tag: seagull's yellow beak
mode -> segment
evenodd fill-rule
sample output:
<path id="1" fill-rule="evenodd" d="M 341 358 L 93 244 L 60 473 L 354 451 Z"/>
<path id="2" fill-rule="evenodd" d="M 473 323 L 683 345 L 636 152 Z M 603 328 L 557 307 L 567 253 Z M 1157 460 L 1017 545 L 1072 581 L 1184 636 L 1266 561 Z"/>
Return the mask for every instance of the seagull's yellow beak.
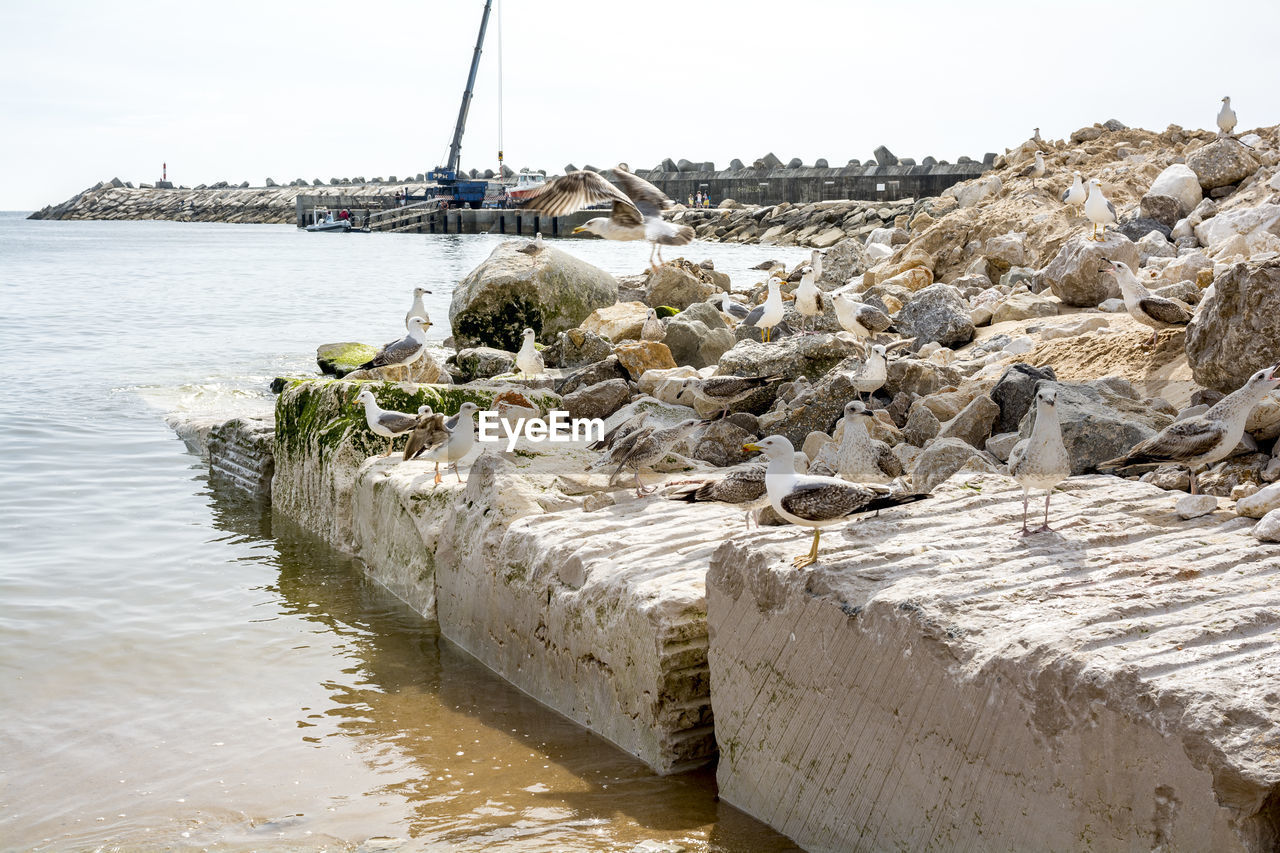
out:
<path id="1" fill-rule="evenodd" d="M 581 226 L 576 226 L 571 233 L 576 234 L 581 232 L 586 231 L 585 227 Z"/>
<path id="2" fill-rule="evenodd" d="M 753 443 L 747 443 L 742 446 L 742 450 L 749 452 L 761 452 L 762 448 L 758 445 Z"/>

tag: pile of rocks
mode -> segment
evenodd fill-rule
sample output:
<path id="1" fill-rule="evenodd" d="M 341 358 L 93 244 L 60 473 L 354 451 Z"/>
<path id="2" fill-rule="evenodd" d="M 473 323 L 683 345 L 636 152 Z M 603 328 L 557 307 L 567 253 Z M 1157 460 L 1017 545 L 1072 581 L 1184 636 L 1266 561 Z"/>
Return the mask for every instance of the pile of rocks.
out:
<path id="1" fill-rule="evenodd" d="M 804 246 L 825 249 L 849 239 L 862 241 L 879 228 L 905 229 L 919 212 L 928 210 L 936 200 L 853 201 L 847 200 L 794 204 L 786 202 L 768 206 L 745 206 L 727 198 L 715 209 L 678 211 L 673 220 L 692 226 L 698 239 L 710 241 L 789 246 Z"/>

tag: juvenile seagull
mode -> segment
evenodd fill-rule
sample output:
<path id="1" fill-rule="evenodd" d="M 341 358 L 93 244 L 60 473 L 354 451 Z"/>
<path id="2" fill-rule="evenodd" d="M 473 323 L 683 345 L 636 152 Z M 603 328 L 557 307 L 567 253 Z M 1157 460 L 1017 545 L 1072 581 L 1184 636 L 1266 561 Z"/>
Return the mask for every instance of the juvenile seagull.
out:
<path id="1" fill-rule="evenodd" d="M 1104 258 L 1104 271 L 1114 276 L 1119 286 L 1129 315 L 1138 322 L 1154 329 L 1147 347 L 1154 347 L 1158 340 L 1160 330 L 1188 325 L 1191 318 L 1190 310 L 1183 303 L 1153 294 L 1145 288 L 1137 277 L 1125 263 Z"/>
<path id="2" fill-rule="evenodd" d="M 765 480 L 770 504 L 779 516 L 793 524 L 811 528 L 815 531 L 810 553 L 794 558 L 793 566 L 802 568 L 816 563 L 821 528 L 843 522 L 855 514 L 875 511 L 931 497 L 926 494 L 899 494 L 882 485 L 851 483 L 837 478 L 812 475 L 797 475 L 794 469 L 794 448 L 786 437 L 774 435 L 754 443 L 744 445 L 744 450 L 765 452 L 769 459 Z"/>
<path id="3" fill-rule="evenodd" d="M 543 357 L 535 347 L 535 332 L 530 328 L 525 328 L 522 333 L 523 338 L 522 345 L 515 358 L 515 364 L 521 373 L 531 377 L 539 375 L 545 372 L 545 363 Z"/>
<path id="4" fill-rule="evenodd" d="M 1034 161 L 1019 172 L 1019 177 L 1029 177 L 1032 179 L 1033 187 L 1036 186 L 1036 179 L 1043 177 L 1046 173 L 1046 168 L 1042 152 L 1036 150 Z"/>
<path id="5" fill-rule="evenodd" d="M 410 316 L 407 321 L 408 333 L 404 338 L 386 345 L 378 352 L 372 360 L 360 365 L 360 369 L 383 368 L 401 366 L 406 368 L 420 358 L 425 351 L 425 329 L 431 325 L 430 320 L 420 317 Z"/>
<path id="6" fill-rule="evenodd" d="M 354 401 L 363 405 L 367 424 L 370 430 L 376 434 L 389 439 L 387 451 L 381 457 L 388 457 L 392 452 L 395 438 L 413 429 L 417 422 L 417 416 L 392 410 L 381 409 L 372 391 L 366 386 L 357 395 Z"/>
<path id="7" fill-rule="evenodd" d="M 676 396 L 677 402 L 695 400 L 722 408 L 721 418 L 727 417 L 729 408 L 751 396 L 755 391 L 765 385 L 783 379 L 781 375 L 761 377 L 714 376 L 702 379 L 689 378 L 682 381 L 680 390 Z"/>
<path id="8" fill-rule="evenodd" d="M 1070 187 L 1062 193 L 1061 198 L 1063 203 L 1073 206 L 1081 206 L 1085 203 L 1087 192 L 1082 180 L 1081 175 L 1077 170 L 1074 174 L 1073 182 Z"/>
<path id="9" fill-rule="evenodd" d="M 431 325 L 428 313 L 423 302 L 423 296 L 433 292 L 423 287 L 418 287 L 414 289 L 414 298 L 410 309 L 405 316 L 406 330 L 412 317 L 421 317 L 427 326 Z"/>
<path id="10" fill-rule="evenodd" d="M 650 341 L 660 341 L 665 337 L 666 329 L 658 318 L 655 309 L 650 308 L 642 327 L 641 336 L 641 340 Z"/>
<path id="11" fill-rule="evenodd" d="M 540 252 L 545 247 L 541 232 L 536 232 L 534 240 L 519 249 L 520 252 L 531 255 Z"/>
<path id="12" fill-rule="evenodd" d="M 742 322 L 747 325 L 763 329 L 763 342 L 770 342 L 772 328 L 782 322 L 785 311 L 780 289 L 783 280 L 778 275 L 771 275 L 768 281 L 768 292 L 765 302 L 751 310 Z"/>
<path id="13" fill-rule="evenodd" d="M 811 270 L 803 275 L 795 292 L 795 308 L 804 317 L 810 318 L 810 326 L 816 327 L 817 317 L 823 312 L 822 295 L 815 283 L 815 274 Z M 813 331 L 812 327 L 809 331 Z"/>
<path id="14" fill-rule="evenodd" d="M 1237 116 L 1230 103 L 1230 96 L 1222 98 L 1222 106 L 1217 116 L 1217 124 L 1219 128 L 1219 136 L 1231 136 L 1237 123 Z"/>
<path id="15" fill-rule="evenodd" d="M 741 506 L 746 513 L 746 527 L 750 529 L 758 511 L 769 504 L 765 481 L 767 463 L 757 462 L 748 462 L 730 468 L 716 479 L 698 482 L 695 487 L 670 496 L 670 499 L 688 502 L 722 502 Z M 808 459 L 802 452 L 795 452 L 794 457 L 794 467 L 797 473 L 802 473 L 807 469 Z"/>
<path id="16" fill-rule="evenodd" d="M 657 251 L 657 266 L 662 264 L 661 245 L 687 245 L 695 236 L 690 226 L 670 223 L 663 219 L 662 211 L 673 206 L 673 202 L 654 185 L 632 174 L 622 163 L 613 170 L 621 190 L 597 173 L 583 170 L 571 172 L 550 182 L 527 199 L 521 206 L 535 208 L 550 216 L 560 216 L 603 202 L 612 202 L 610 217 L 595 217 L 572 231 L 576 234 L 585 231 L 607 239 L 623 241 L 648 240 L 651 244 L 650 266 L 654 267 L 654 252 Z"/>
<path id="17" fill-rule="evenodd" d="M 640 469 L 655 464 L 663 459 L 670 451 L 674 444 L 688 435 L 703 423 L 698 419 L 688 419 L 665 429 L 642 430 L 637 433 L 638 438 L 629 444 L 629 448 L 618 460 L 617 466 L 610 477 L 609 484 L 612 485 L 618 474 L 624 469 L 633 470 L 635 477 L 637 498 L 655 490 L 656 486 L 644 487 L 640 479 Z"/>
<path id="18" fill-rule="evenodd" d="M 812 272 L 813 280 L 816 282 L 821 280 L 823 267 L 823 256 L 821 251 L 817 249 L 813 249 L 811 253 L 811 258 L 810 265 Z"/>
<path id="19" fill-rule="evenodd" d="M 847 403 L 844 409 L 844 429 L 837 455 L 836 473 L 843 479 L 857 483 L 876 483 L 883 484 L 891 482 L 895 475 L 883 470 L 880 454 L 868 431 L 867 419 L 875 417 L 860 400 Z"/>
<path id="20" fill-rule="evenodd" d="M 612 449 L 616 444 L 643 427 L 644 423 L 648 417 L 648 412 L 642 411 L 634 414 L 628 419 L 612 429 L 600 439 L 587 446 L 591 450 L 598 451 Z"/>
<path id="21" fill-rule="evenodd" d="M 843 293 L 832 296 L 837 318 L 842 328 L 862 341 L 888 329 L 891 324 L 890 318 L 883 312 L 871 305 L 857 301 Z"/>
<path id="22" fill-rule="evenodd" d="M 842 371 L 842 375 L 859 395 L 859 400 L 864 393 L 872 397 L 887 381 L 887 356 L 889 349 L 907 345 L 910 341 L 902 340 L 887 347 L 877 343 L 870 347 L 870 352 L 859 368 L 851 371 Z"/>
<path id="23" fill-rule="evenodd" d="M 1044 387 L 1037 390 L 1035 421 L 1029 438 L 1018 442 L 1010 453 L 1008 464 L 1010 476 L 1024 488 L 1024 513 L 1022 527 L 1022 536 L 1033 533 L 1027 526 L 1029 493 L 1033 487 L 1046 490 L 1044 522 L 1035 532 L 1049 532 L 1048 513 L 1052 489 L 1071 474 L 1071 463 L 1063 441 L 1056 406 L 1056 388 Z"/>
<path id="24" fill-rule="evenodd" d="M 1228 395 L 1202 414 L 1174 422 L 1159 433 L 1135 445 L 1125 456 L 1102 463 L 1098 468 L 1103 474 L 1129 465 L 1176 463 L 1189 467 L 1191 495 L 1197 493 L 1196 471 L 1230 455 L 1242 438 L 1245 424 L 1251 411 L 1269 392 L 1280 384 L 1280 364 L 1257 372 L 1239 389 Z"/>
<path id="25" fill-rule="evenodd" d="M 446 419 L 444 415 L 434 413 L 431 406 L 423 405 L 419 407 L 416 423 L 406 443 L 403 455 L 403 461 L 410 461 L 428 449 L 448 439 L 449 435 L 445 425 Z"/>
<path id="26" fill-rule="evenodd" d="M 1085 216 L 1094 223 L 1094 230 L 1091 239 L 1095 241 L 1105 240 L 1105 229 L 1107 224 L 1114 224 L 1118 222 L 1118 217 L 1114 206 L 1103 194 L 1099 181 L 1095 178 L 1090 180 L 1088 187 L 1089 191 L 1084 204 Z M 1102 225 L 1102 238 L 1098 236 L 1098 226 Z"/>
<path id="27" fill-rule="evenodd" d="M 472 415 L 480 409 L 476 404 L 468 401 L 461 405 L 457 414 L 445 420 L 443 426 L 448 437 L 425 449 L 425 453 L 420 454 L 422 459 L 435 463 L 435 473 L 434 482 L 438 484 L 442 481 L 439 469 L 441 463 L 452 466 L 459 483 L 463 482 L 458 471 L 458 462 L 466 456 L 473 446 L 475 438 L 475 425 Z"/>
<path id="28" fill-rule="evenodd" d="M 732 300 L 729 293 L 722 291 L 715 296 L 711 297 L 708 301 L 715 305 L 721 312 L 730 316 L 739 321 L 745 320 L 750 313 L 751 309 L 739 302 Z"/>

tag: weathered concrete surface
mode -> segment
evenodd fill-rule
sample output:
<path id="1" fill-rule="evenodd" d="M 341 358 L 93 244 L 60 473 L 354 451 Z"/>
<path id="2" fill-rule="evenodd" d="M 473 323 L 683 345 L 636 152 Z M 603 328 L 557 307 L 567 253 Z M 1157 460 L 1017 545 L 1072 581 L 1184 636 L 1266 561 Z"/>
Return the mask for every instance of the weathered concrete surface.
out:
<path id="1" fill-rule="evenodd" d="M 386 445 L 363 427 L 363 415 L 350 404 L 362 383 L 323 381 L 299 382 L 284 391 L 277 406 L 277 474 L 273 506 L 363 560 L 370 574 L 425 615 L 437 615 L 442 632 L 522 690 L 666 773 L 707 761 L 713 756 L 703 581 L 712 552 L 726 534 L 742 531 L 742 511 L 728 506 L 679 504 L 652 497 L 637 500 L 620 491 L 615 504 L 584 513 L 582 495 L 599 493 L 608 477 L 577 475 L 597 456 L 578 446 L 520 444 L 512 455 L 485 444 L 461 465 L 464 486 L 450 472 L 435 486 L 433 463 L 376 457 Z M 460 405 L 463 388 L 422 386 L 409 393 L 398 386 L 374 385 L 381 405 L 408 411 L 440 394 L 445 411 Z"/>
<path id="2" fill-rule="evenodd" d="M 209 434 L 208 447 L 211 480 L 226 482 L 254 497 L 269 499 L 274 471 L 274 425 L 271 419 L 246 417 L 232 419 L 213 427 Z"/>
<path id="3" fill-rule="evenodd" d="M 790 527 L 729 540 L 716 551 L 708 577 L 710 653 L 721 797 L 792 837 L 807 850 L 1274 850 L 1280 841 L 1280 666 L 1274 650 L 1280 637 L 1280 546 L 1259 545 L 1248 533 L 1253 522 L 1223 512 L 1186 522 L 1175 519 L 1169 494 L 1142 484 L 1101 477 L 1072 478 L 1054 498 L 1053 520 L 1059 532 L 1018 539 L 1022 491 L 1001 475 L 964 472 L 940 487 L 931 501 L 828 532 L 817 567 L 797 573 L 787 559 L 805 550 L 807 539 Z"/>

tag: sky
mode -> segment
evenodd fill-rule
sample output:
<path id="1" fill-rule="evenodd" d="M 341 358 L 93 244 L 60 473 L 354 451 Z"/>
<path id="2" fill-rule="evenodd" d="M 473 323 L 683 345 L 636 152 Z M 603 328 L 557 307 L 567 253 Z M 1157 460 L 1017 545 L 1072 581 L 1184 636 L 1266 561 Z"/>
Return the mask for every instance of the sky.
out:
<path id="1" fill-rule="evenodd" d="M 1017 146 L 1038 125 L 1044 138 L 1062 138 L 1081 126 L 1114 118 L 1134 127 L 1213 127 L 1221 96 L 1231 95 L 1243 129 L 1280 122 L 1279 2 L 1133 2 L 1011 3 L 692 0 L 496 0 L 462 149 L 462 168 L 495 168 L 498 145 L 498 14 L 501 8 L 503 137 L 507 165 L 560 171 L 566 164 L 647 168 L 667 157 L 726 164 L 774 153 L 784 161 L 869 159 L 880 143 L 902 156 L 951 160 Z M 413 174 L 444 162 L 471 57 L 484 0 L 289 3 L 234 0 L 205 3 L 0 0 L 0 125 L 6 137 L 0 161 L 0 210 L 30 210 L 63 200 L 100 180 L 155 181 L 167 161 L 170 179 L 183 184 Z"/>

